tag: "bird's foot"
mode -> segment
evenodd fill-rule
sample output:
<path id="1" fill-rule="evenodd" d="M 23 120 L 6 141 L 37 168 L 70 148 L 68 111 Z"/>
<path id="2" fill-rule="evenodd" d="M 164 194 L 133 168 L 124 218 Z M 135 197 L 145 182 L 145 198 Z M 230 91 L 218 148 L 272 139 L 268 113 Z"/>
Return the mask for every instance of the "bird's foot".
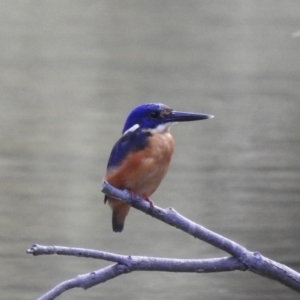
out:
<path id="1" fill-rule="evenodd" d="M 149 211 L 152 212 L 154 208 L 154 202 L 149 198 L 145 198 L 144 200 L 148 202 L 150 205 Z"/>
<path id="2" fill-rule="evenodd" d="M 130 190 L 128 190 L 131 196 L 131 199 L 134 201 L 138 201 L 140 198 L 137 194 Z M 154 208 L 154 203 L 151 199 L 147 197 L 148 198 L 143 198 L 143 200 L 144 200 L 150 204 L 150 210 L 151 212 Z"/>
<path id="3" fill-rule="evenodd" d="M 154 206 L 154 202 L 149 198 L 145 198 L 144 200 L 148 202 L 149 202 L 149 203 L 152 209 Z"/>
<path id="4" fill-rule="evenodd" d="M 133 192 L 134 191 L 128 190 L 131 196 L 131 199 L 134 201 L 138 201 L 139 198 L 138 195 Z"/>

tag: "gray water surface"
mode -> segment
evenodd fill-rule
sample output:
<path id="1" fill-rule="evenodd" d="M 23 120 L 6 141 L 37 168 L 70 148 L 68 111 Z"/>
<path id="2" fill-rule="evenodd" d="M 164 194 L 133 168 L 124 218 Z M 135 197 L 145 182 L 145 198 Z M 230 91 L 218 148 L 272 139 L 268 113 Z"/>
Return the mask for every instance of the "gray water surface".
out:
<path id="1" fill-rule="evenodd" d="M 184 258 L 201 258 L 227 256 L 223 252 L 214 248 L 133 209 L 127 219 L 124 232 L 116 235 L 111 229 L 111 211 L 103 203 L 101 184 L 110 150 L 120 135 L 124 120 L 132 108 L 144 102 L 162 102 L 178 110 L 201 112 L 216 115 L 214 120 L 175 125 L 172 129 L 176 143 L 176 149 L 169 173 L 152 199 L 159 206 L 172 207 L 190 219 L 268 257 L 300 271 L 300 162 L 299 158 L 300 140 L 300 38 L 296 36 L 300 28 L 300 1 L 168 1 L 105 1 L 4 1 L 0 13 L 0 144 L 1 231 L 0 235 L 1 271 L 0 279 L 1 299 L 36 299 L 59 282 L 107 266 L 108 262 L 55 256 L 32 257 L 24 252 L 34 243 L 92 248 L 123 254 Z M 297 300 L 300 295 L 279 284 L 248 272 L 237 272 L 214 274 L 183 274 L 136 272 L 110 281 L 86 291 L 77 289 L 65 293 L 60 299 L 196 299 L 235 300 L 270 299 Z"/>

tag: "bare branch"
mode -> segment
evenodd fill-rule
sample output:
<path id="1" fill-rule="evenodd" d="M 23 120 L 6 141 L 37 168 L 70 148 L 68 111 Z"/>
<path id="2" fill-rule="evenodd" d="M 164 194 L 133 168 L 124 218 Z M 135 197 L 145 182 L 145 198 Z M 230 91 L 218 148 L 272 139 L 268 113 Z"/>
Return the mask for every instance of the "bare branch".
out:
<path id="1" fill-rule="evenodd" d="M 114 264 L 103 269 L 86 274 L 80 275 L 73 279 L 68 280 L 61 283 L 42 296 L 37 300 L 50 300 L 54 299 L 66 291 L 73 288 L 81 288 L 86 289 L 114 278 L 120 275 L 128 272 L 126 266 L 118 264 Z"/>
<path id="2" fill-rule="evenodd" d="M 237 243 L 230 240 L 193 222 L 181 215 L 172 208 L 162 209 L 156 206 L 151 207 L 149 203 L 138 197 L 132 198 L 131 194 L 126 190 L 118 190 L 103 180 L 102 186 L 103 186 L 102 192 L 108 195 L 126 202 L 135 208 L 187 233 L 230 254 L 240 262 L 246 266 L 250 271 L 260 275 L 277 281 L 287 286 L 296 291 L 300 292 L 300 274 L 292 269 L 282 264 L 278 263 L 263 256 L 257 252 L 252 252 Z"/>
<path id="3" fill-rule="evenodd" d="M 209 273 L 216 272 L 221 272 L 239 270 L 243 271 L 246 270 L 244 265 L 232 257 L 228 257 L 209 259 L 175 259 L 139 256 L 128 256 L 82 248 L 73 248 L 57 246 L 50 246 L 34 245 L 26 252 L 35 256 L 42 255 L 52 255 L 56 254 L 90 258 L 116 262 L 118 263 L 87 274 L 80 275 L 73 279 L 71 279 L 61 283 L 52 289 L 40 298 L 40 300 L 47 300 L 56 298 L 64 292 L 75 287 L 80 288 L 87 289 L 93 286 L 114 278 L 125 273 L 129 273 L 133 271 L 154 271 L 177 272 Z"/>
<path id="4" fill-rule="evenodd" d="M 219 272 L 239 270 L 244 271 L 246 270 L 245 266 L 234 258 L 230 257 L 225 257 L 209 259 L 176 259 L 140 256 L 129 256 L 116 254 L 107 252 L 81 248 L 73 248 L 58 246 L 50 246 L 34 245 L 26 252 L 35 256 L 42 255 L 64 255 L 98 259 L 114 262 L 121 264 L 127 267 L 127 271 L 155 271 L 178 272 L 189 272 L 204 273 Z"/>
<path id="5" fill-rule="evenodd" d="M 99 270 L 86 274 L 80 275 L 74 278 L 61 283 L 40 298 L 40 300 L 47 300 L 56 298 L 65 291 L 76 287 L 86 289 L 126 273 L 134 271 L 153 271 L 176 272 L 187 272 L 202 273 L 232 271 L 237 270 L 243 271 L 248 270 L 259 275 L 275 280 L 300 293 L 300 274 L 284 265 L 269 259 L 256 252 L 251 252 L 244 247 L 186 218 L 171 208 L 165 209 L 155 206 L 151 207 L 149 203 L 138 197 L 133 197 L 127 190 L 119 190 L 113 187 L 106 182 L 103 182 L 103 192 L 108 195 L 126 202 L 135 208 L 146 213 L 157 219 L 181 230 L 230 254 L 233 257 L 227 257 L 208 259 L 177 259 L 137 256 L 130 256 L 122 255 L 101 251 L 79 248 L 72 248 L 57 246 L 48 246 L 34 245 L 26 252 L 35 256 L 40 255 L 51 255 L 55 254 L 98 259 L 114 262 L 114 264 Z"/>
<path id="6" fill-rule="evenodd" d="M 44 246 L 35 244 L 29 249 L 26 252 L 35 256 L 44 255 L 55 255 L 53 254 L 61 255 L 81 257 L 89 258 L 100 259 L 117 263 L 125 264 L 129 257 L 128 256 L 111 253 L 102 251 L 82 248 L 78 248 L 59 246 Z"/>
<path id="7" fill-rule="evenodd" d="M 236 258 L 242 257 L 248 254 L 247 249 L 236 243 L 188 219 L 181 215 L 176 211 L 172 208 L 163 209 L 155 205 L 151 206 L 148 201 L 144 201 L 144 200 L 136 196 L 133 199 L 131 194 L 126 190 L 119 190 L 115 188 L 105 181 L 103 181 L 102 185 L 103 187 L 102 192 L 108 195 L 121 200 L 129 204 L 133 207 L 149 215 L 183 231 L 199 239 L 228 253 Z"/>

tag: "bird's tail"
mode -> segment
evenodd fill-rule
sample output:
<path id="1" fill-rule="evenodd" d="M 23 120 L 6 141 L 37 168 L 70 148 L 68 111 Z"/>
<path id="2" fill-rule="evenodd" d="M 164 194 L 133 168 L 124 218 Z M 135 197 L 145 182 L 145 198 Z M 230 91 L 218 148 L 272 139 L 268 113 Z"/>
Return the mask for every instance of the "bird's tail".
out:
<path id="1" fill-rule="evenodd" d="M 113 212 L 112 217 L 112 227 L 114 232 L 122 232 L 123 228 L 124 228 L 124 224 L 125 218 L 120 218 L 119 213 L 117 212 Z"/>
<path id="2" fill-rule="evenodd" d="M 114 232 L 120 232 L 123 230 L 124 226 L 125 219 L 129 211 L 130 207 L 131 206 L 119 200 L 113 199 L 109 199 L 109 203 L 112 209 L 112 227 Z"/>

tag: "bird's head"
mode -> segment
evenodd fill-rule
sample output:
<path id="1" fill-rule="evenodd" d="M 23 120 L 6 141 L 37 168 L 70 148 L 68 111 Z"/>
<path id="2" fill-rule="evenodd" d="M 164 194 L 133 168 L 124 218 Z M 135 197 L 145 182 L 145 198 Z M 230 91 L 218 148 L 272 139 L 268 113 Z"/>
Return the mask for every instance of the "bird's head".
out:
<path id="1" fill-rule="evenodd" d="M 122 134 L 133 131 L 139 128 L 143 130 L 148 130 L 152 132 L 163 132 L 167 130 L 173 123 L 179 122 L 201 120 L 213 118 L 212 115 L 196 113 L 182 112 L 176 111 L 165 105 L 160 103 L 150 103 L 146 104 L 143 104 L 139 106 L 132 110 L 127 119 L 124 126 Z"/>

